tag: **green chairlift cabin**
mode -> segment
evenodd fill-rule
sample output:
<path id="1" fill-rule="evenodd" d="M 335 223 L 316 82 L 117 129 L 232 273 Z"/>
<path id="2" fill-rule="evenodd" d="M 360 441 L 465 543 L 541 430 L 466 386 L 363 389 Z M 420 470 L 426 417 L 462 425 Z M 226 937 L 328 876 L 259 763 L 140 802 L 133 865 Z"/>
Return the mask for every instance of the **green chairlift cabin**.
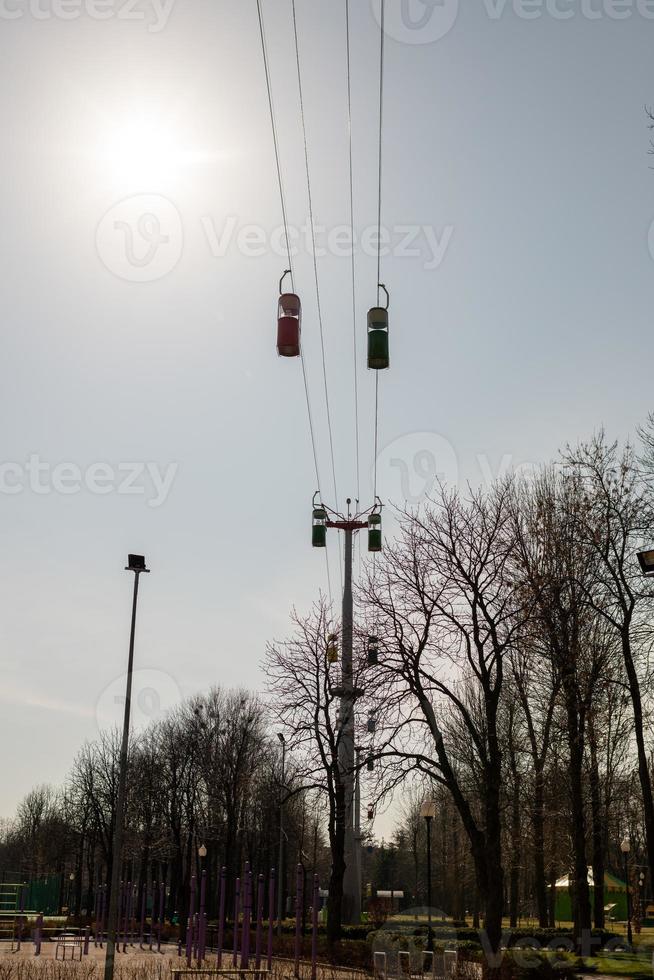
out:
<path id="1" fill-rule="evenodd" d="M 386 297 L 386 308 L 378 306 L 370 309 L 367 317 L 368 339 L 368 368 L 372 370 L 383 370 L 388 369 L 390 364 L 389 351 L 389 320 L 388 315 L 389 295 L 385 285 L 380 283 L 379 288 L 384 290 Z"/>

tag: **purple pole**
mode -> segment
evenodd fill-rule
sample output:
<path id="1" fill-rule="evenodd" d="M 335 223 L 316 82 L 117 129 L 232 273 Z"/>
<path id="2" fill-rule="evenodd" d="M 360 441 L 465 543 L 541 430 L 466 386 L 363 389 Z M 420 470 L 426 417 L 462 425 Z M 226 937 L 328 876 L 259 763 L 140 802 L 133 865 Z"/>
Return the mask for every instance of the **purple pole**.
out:
<path id="1" fill-rule="evenodd" d="M 99 873 L 98 874 L 98 882 L 95 897 L 94 926 L 94 947 L 98 947 L 98 936 L 100 925 L 102 901 L 102 886 L 100 882 Z"/>
<path id="2" fill-rule="evenodd" d="M 117 930 L 116 939 L 117 937 L 116 951 L 120 953 L 121 943 L 122 920 L 123 912 L 124 890 L 124 882 L 121 880 L 119 884 L 118 903 Z"/>
<path id="3" fill-rule="evenodd" d="M 206 884 L 207 878 L 207 872 L 203 869 L 201 874 L 200 897 L 199 939 L 198 959 L 201 961 L 205 959 L 205 944 L 206 940 L 205 927 Z"/>
<path id="4" fill-rule="evenodd" d="M 104 936 L 105 922 L 106 900 L 107 886 L 106 884 L 102 886 L 100 901 L 100 938 L 99 942 L 100 948 L 103 948 Z"/>
<path id="5" fill-rule="evenodd" d="M 126 933 L 125 924 L 127 897 L 127 883 L 123 881 L 121 884 L 121 908 L 120 919 L 122 923 L 123 953 L 125 950 L 125 935 Z"/>
<path id="6" fill-rule="evenodd" d="M 238 951 L 238 938 L 240 914 L 240 878 L 237 877 L 235 887 L 235 902 L 234 925 L 233 952 L 233 966 L 238 967 L 237 957 Z"/>
<path id="7" fill-rule="evenodd" d="M 195 910 L 196 876 L 192 875 L 190 885 L 190 897 L 186 944 L 186 951 L 187 967 L 190 968 L 191 966 L 193 947 L 193 926 Z"/>
<path id="8" fill-rule="evenodd" d="M 25 903 L 25 886 L 20 886 L 19 912 L 18 923 L 18 933 L 17 950 L 20 951 L 23 931 L 23 914 Z"/>
<path id="9" fill-rule="evenodd" d="M 132 912 L 132 884 L 130 880 L 127 884 L 125 908 L 125 922 L 124 943 L 123 952 L 126 952 L 127 947 L 129 940 L 130 921 Z"/>
<path id="10" fill-rule="evenodd" d="M 297 866 L 296 885 L 296 916 L 295 939 L 295 965 L 294 976 L 299 979 L 300 945 L 303 903 L 303 871 L 302 867 L 299 863 Z"/>
<path id="11" fill-rule="evenodd" d="M 142 894 L 141 910 L 140 933 L 139 949 L 143 948 L 145 924 L 147 893 L 147 881 L 146 879 Z"/>
<path id="12" fill-rule="evenodd" d="M 252 875 L 249 869 L 249 863 L 246 862 L 245 871 L 243 918 L 242 943 L 241 952 L 241 968 L 247 968 L 249 964 L 250 930 L 252 899 Z"/>
<path id="13" fill-rule="evenodd" d="M 264 888 L 264 877 L 261 873 L 258 877 L 257 892 L 257 909 L 256 932 L 256 956 L 255 969 L 260 970 L 262 944 L 263 914 Z"/>
<path id="14" fill-rule="evenodd" d="M 136 890 L 136 886 L 135 884 L 130 887 L 129 902 L 129 918 L 128 922 L 129 928 L 129 932 L 128 937 L 129 945 L 134 946 L 135 918 Z"/>
<path id="15" fill-rule="evenodd" d="M 158 928 L 157 947 L 157 951 L 161 952 L 161 945 L 162 929 L 165 923 L 165 898 L 166 894 L 165 889 L 166 889 L 165 880 L 160 883 L 159 921 Z"/>
<path id="16" fill-rule="evenodd" d="M 217 968 L 220 969 L 222 962 L 224 931 L 226 880 L 226 867 L 222 867 L 221 871 L 220 880 L 219 910 L 218 925 L 218 939 L 217 962 Z"/>
<path id="17" fill-rule="evenodd" d="M 269 972 L 272 970 L 272 960 L 273 938 L 275 911 L 275 868 L 270 870 L 269 883 L 268 918 L 268 937 L 267 960 L 267 968 Z"/>
<path id="18" fill-rule="evenodd" d="M 316 980 L 317 972 L 317 944 L 318 922 L 319 886 L 318 875 L 314 875 L 313 888 L 312 911 L 312 937 L 311 960 L 311 980 Z"/>
<path id="19" fill-rule="evenodd" d="M 126 926 L 127 916 L 128 892 L 127 890 L 128 886 L 127 882 L 123 882 L 122 889 L 122 908 L 121 912 L 122 918 L 122 926 L 123 952 L 126 952 L 126 938 L 127 930 Z"/>
<path id="20" fill-rule="evenodd" d="M 99 916 L 100 887 L 99 884 L 94 891 L 94 907 L 93 916 L 94 940 L 94 947 L 97 947 L 98 920 Z"/>
<path id="21" fill-rule="evenodd" d="M 39 956 L 41 952 L 42 931 L 43 923 L 43 915 L 42 913 L 38 915 L 37 919 L 35 935 L 35 951 L 34 955 Z"/>
<path id="22" fill-rule="evenodd" d="M 85 929 L 84 945 L 83 949 L 83 953 L 86 957 L 89 953 L 90 935 L 90 927 L 88 924 Z"/>
<path id="23" fill-rule="evenodd" d="M 248 967 L 250 962 L 250 919 L 252 912 L 252 874 L 250 867 L 246 860 L 245 867 L 245 899 L 243 903 L 243 941 L 241 944 L 241 969 Z"/>
<path id="24" fill-rule="evenodd" d="M 151 922 L 150 931 L 149 948 L 152 952 L 153 944 L 155 927 L 157 912 L 157 900 L 158 892 L 157 883 L 153 881 L 152 907 L 151 912 Z"/>

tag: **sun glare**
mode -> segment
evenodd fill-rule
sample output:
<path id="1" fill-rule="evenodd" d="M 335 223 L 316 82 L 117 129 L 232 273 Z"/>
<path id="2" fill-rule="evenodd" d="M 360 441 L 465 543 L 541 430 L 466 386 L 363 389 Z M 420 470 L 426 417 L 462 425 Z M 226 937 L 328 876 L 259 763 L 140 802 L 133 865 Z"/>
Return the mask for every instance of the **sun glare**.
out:
<path id="1" fill-rule="evenodd" d="M 101 138 L 98 155 L 115 179 L 121 182 L 150 187 L 162 182 L 167 182 L 177 175 L 189 156 L 182 147 L 180 134 L 164 123 L 148 117 L 131 117 L 108 129 Z"/>

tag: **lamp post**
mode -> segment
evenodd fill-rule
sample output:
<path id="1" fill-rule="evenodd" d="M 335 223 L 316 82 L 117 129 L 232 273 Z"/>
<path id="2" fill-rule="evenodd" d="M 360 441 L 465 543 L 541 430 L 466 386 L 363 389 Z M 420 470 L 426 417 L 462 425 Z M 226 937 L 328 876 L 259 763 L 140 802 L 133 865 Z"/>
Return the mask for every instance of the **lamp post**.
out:
<path id="1" fill-rule="evenodd" d="M 198 953 L 197 958 L 200 962 L 204 960 L 206 924 L 205 919 L 206 889 L 206 875 L 205 861 L 207 854 L 207 850 L 206 846 L 203 842 L 198 848 L 198 854 L 200 862 L 200 908 L 198 928 Z"/>
<path id="2" fill-rule="evenodd" d="M 283 795 L 285 783 L 285 765 L 286 743 L 283 733 L 277 733 L 282 749 L 282 771 L 281 775 L 282 795 L 280 795 L 279 820 L 280 831 L 279 836 L 279 853 L 278 858 L 279 872 L 278 870 L 279 877 L 277 901 L 277 905 L 278 937 L 282 935 L 282 922 L 283 898 L 285 877 L 283 872 L 284 842 L 283 813 Z"/>
<path id="3" fill-rule="evenodd" d="M 126 782 L 132 683 L 136 614 L 140 574 L 149 572 L 145 565 L 144 556 L 129 554 L 128 565 L 125 569 L 134 573 L 134 579 L 131 624 L 123 727 L 120 753 L 118 791 L 112 846 L 112 868 L 107 929 L 107 947 L 104 976 L 104 980 L 113 980 L 119 906 L 120 869 L 124 824 L 124 814 L 126 799 Z"/>
<path id="4" fill-rule="evenodd" d="M 434 802 L 430 800 L 422 803 L 420 814 L 426 824 L 427 850 L 427 893 L 428 931 L 427 950 L 433 952 L 433 935 L 431 919 L 432 907 L 431 864 L 431 823 L 436 814 L 436 806 Z"/>
<path id="5" fill-rule="evenodd" d="M 624 865 L 626 889 L 627 911 L 627 936 L 629 945 L 633 944 L 632 943 L 631 906 L 631 901 L 629 879 L 628 857 L 630 850 L 630 841 L 625 837 L 620 845 L 624 860 Z"/>

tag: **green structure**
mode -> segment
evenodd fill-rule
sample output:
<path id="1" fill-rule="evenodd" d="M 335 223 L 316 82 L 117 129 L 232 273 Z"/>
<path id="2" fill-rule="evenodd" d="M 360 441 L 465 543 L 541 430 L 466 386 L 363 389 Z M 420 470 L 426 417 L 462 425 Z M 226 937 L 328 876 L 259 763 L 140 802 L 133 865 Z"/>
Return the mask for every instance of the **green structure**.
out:
<path id="1" fill-rule="evenodd" d="M 23 886 L 17 875 L 8 875 L 2 874 L 0 884 L 0 916 L 14 915 L 19 909 L 20 899 L 20 891 Z"/>
<path id="2" fill-rule="evenodd" d="M 604 873 L 604 907 L 606 911 L 607 923 L 611 921 L 625 921 L 627 917 L 627 898 L 625 882 L 608 872 Z M 565 876 L 556 881 L 555 915 L 557 923 L 572 921 L 572 901 L 569 876 Z M 594 902 L 594 882 L 592 868 L 588 867 L 588 881 L 592 906 Z"/>
<path id="3" fill-rule="evenodd" d="M 17 872 L 0 872 L 0 918 L 10 918 L 21 910 L 21 892 L 23 897 L 22 908 L 25 913 L 42 913 L 47 916 L 59 914 L 62 888 L 62 874 L 57 874 L 26 880 Z"/>
<path id="4" fill-rule="evenodd" d="M 28 883 L 26 908 L 48 916 L 57 915 L 59 911 L 62 881 L 61 873 L 33 879 Z"/>

